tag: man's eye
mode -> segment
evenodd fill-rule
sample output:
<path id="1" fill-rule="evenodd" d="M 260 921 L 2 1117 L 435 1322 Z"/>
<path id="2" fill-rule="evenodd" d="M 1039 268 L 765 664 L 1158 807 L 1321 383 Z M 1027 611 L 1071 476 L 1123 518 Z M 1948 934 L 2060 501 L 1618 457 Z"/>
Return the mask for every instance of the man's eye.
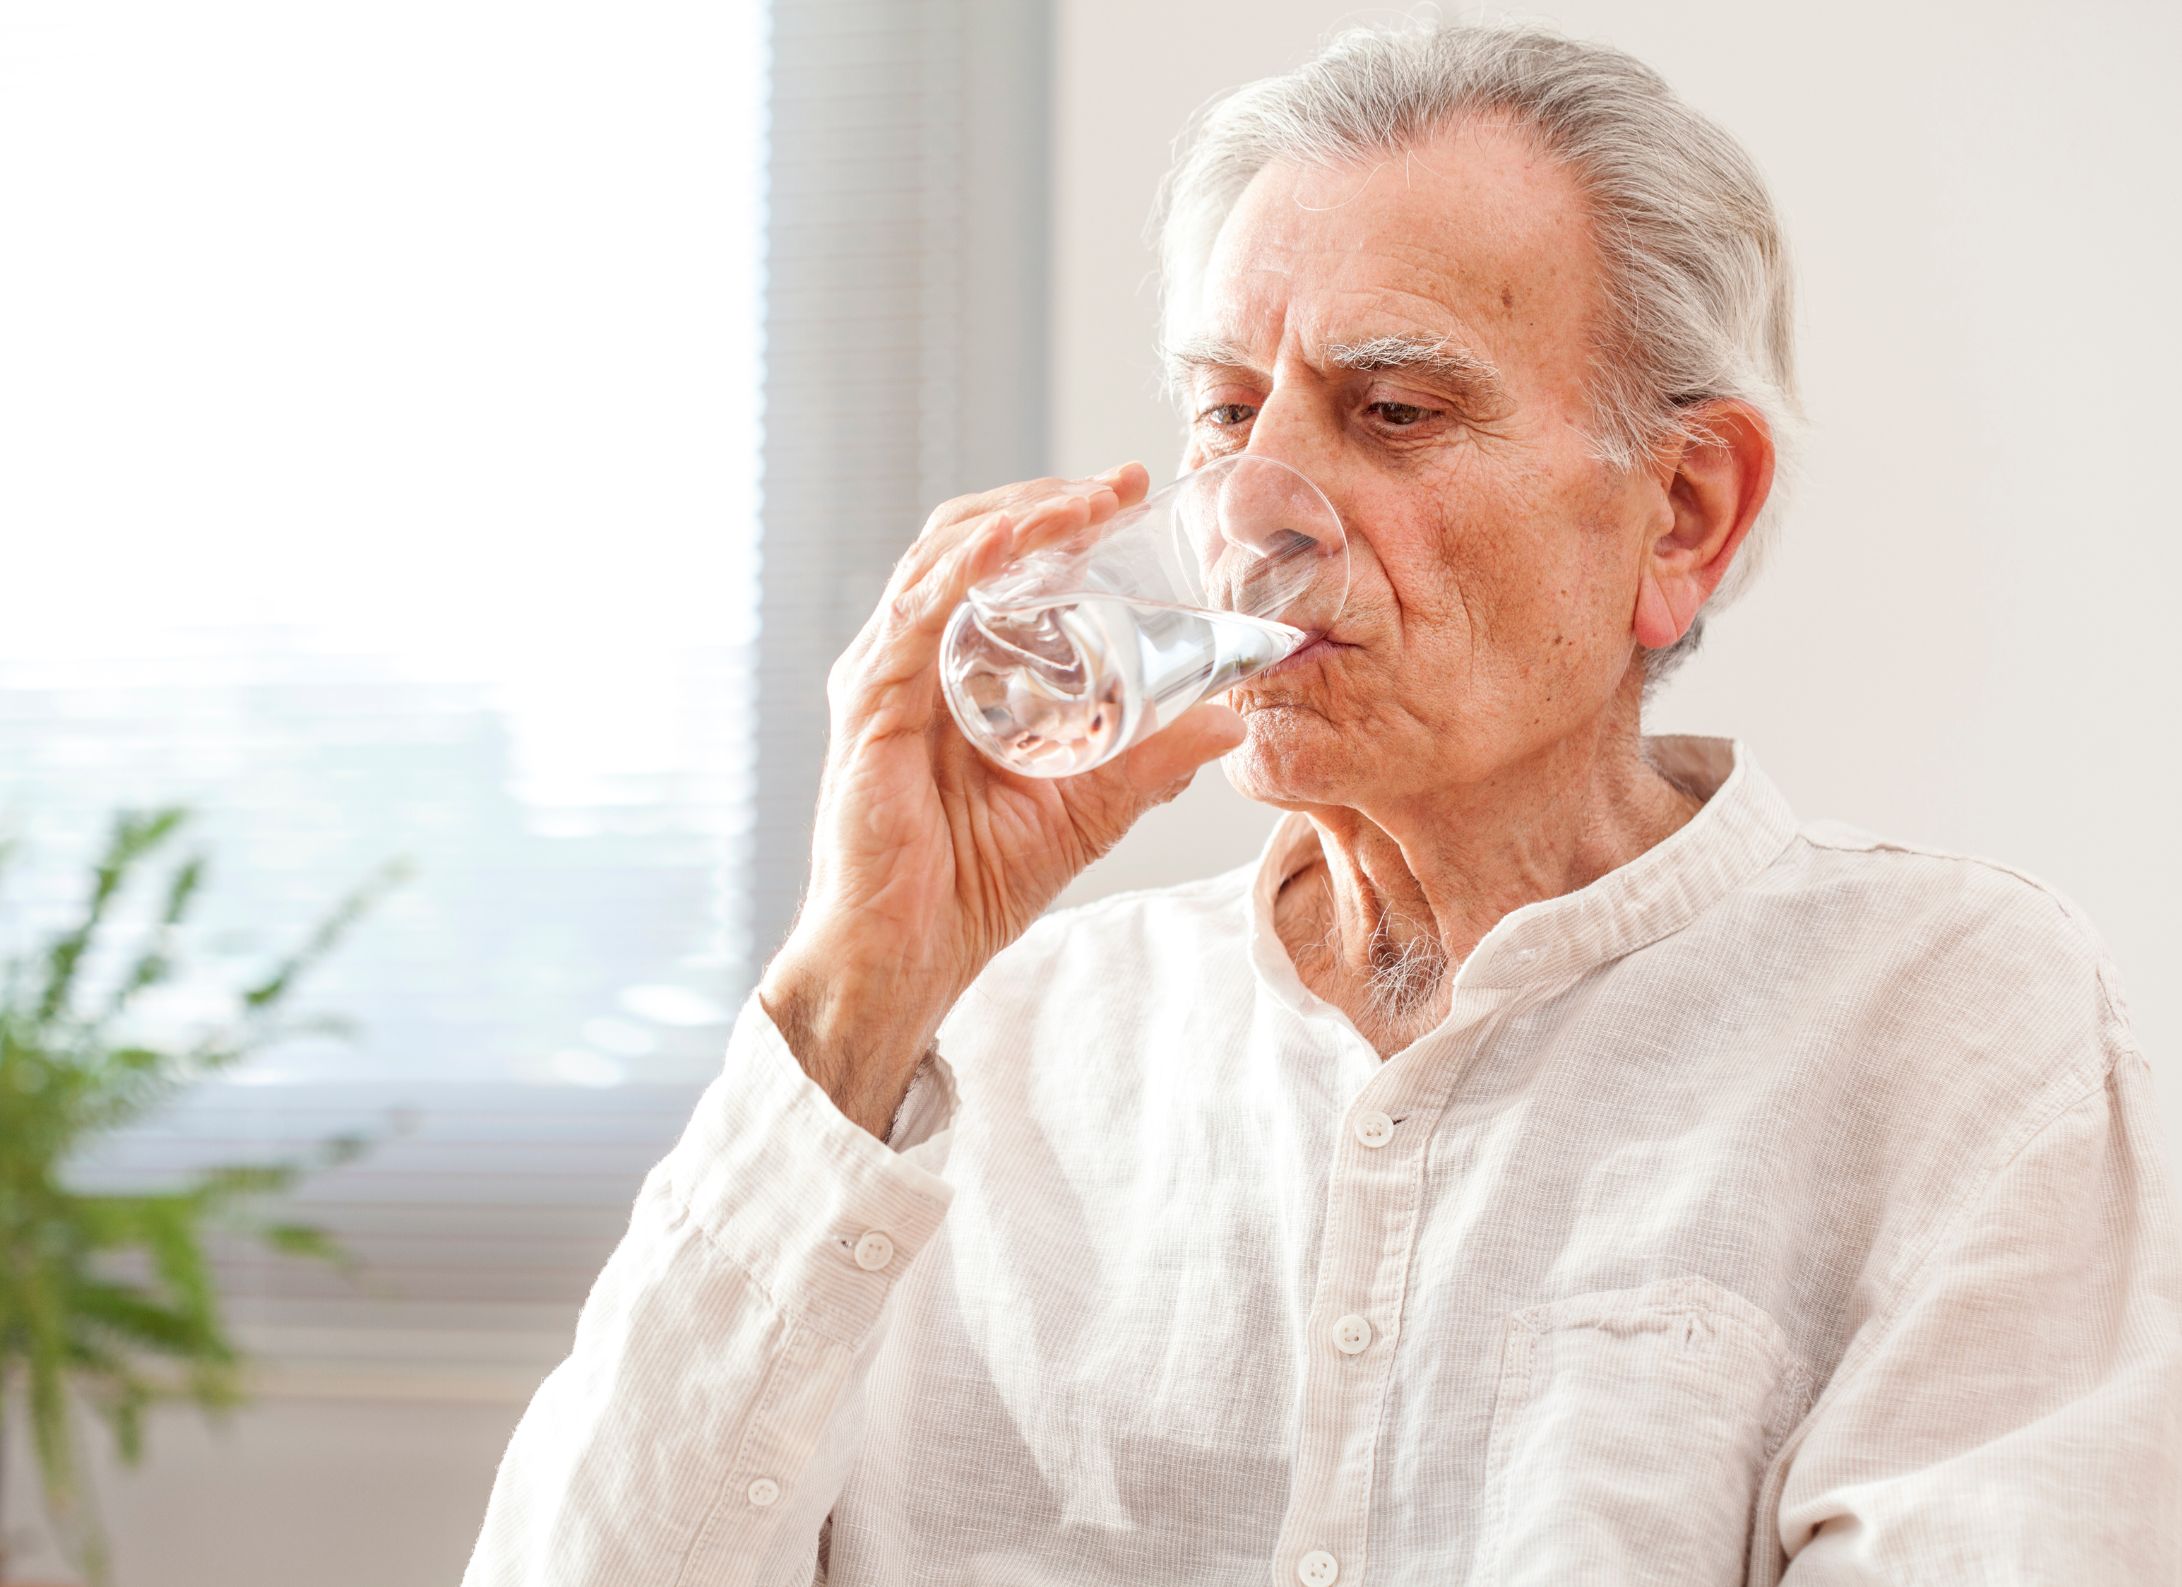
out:
<path id="1" fill-rule="evenodd" d="M 1393 401 L 1382 401 L 1368 405 L 1367 411 L 1379 413 L 1386 427 L 1398 430 L 1416 427 L 1435 416 L 1437 411 L 1413 404 Z M 1222 416 L 1249 413 L 1250 404 L 1230 403 L 1209 407 L 1198 415 L 1199 421 L 1210 421 L 1215 427 L 1230 428 L 1240 423 L 1242 419 Z"/>
<path id="2" fill-rule="evenodd" d="M 1417 405 L 1388 401 L 1370 404 L 1370 411 L 1381 411 L 1390 427 L 1404 429 L 1412 427 L 1429 417 L 1432 411 Z"/>

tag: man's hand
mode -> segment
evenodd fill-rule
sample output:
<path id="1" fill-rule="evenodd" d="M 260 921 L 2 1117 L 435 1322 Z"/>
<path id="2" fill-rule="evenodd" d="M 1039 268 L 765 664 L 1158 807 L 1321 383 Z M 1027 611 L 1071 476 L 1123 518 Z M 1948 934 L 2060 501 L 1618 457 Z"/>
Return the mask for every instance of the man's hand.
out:
<path id="1" fill-rule="evenodd" d="M 830 737 L 819 797 L 810 880 L 794 926 L 760 982 L 760 1000 L 805 1068 L 848 1117 L 882 1139 L 934 1034 L 955 1002 L 993 956 L 1022 933 L 1081 870 L 1112 847 L 1145 811 L 1180 794 L 1200 766 L 1242 742 L 1241 719 L 1225 705 L 1202 704 L 1106 766 L 1062 781 L 1023 777 L 985 760 L 959 732 L 942 700 L 936 661 L 945 624 L 969 587 L 1025 551 L 1079 536 L 1145 496 L 1150 476 L 1133 462 L 1086 481 L 1033 480 L 950 501 L 936 510 L 896 568 L 878 606 L 829 674 Z"/>

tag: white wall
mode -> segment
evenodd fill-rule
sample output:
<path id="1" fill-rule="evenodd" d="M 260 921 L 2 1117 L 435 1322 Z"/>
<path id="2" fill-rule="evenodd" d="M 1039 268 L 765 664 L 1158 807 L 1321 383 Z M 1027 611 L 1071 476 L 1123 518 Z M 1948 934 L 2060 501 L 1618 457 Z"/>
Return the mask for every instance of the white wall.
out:
<path id="1" fill-rule="evenodd" d="M 2111 944 L 2165 1103 L 2169 1140 L 2182 1163 L 2182 997 L 2169 971 L 2182 957 L 2182 844 L 2173 815 L 2182 774 L 2173 611 L 2182 577 L 2182 526 L 2168 486 L 2182 327 L 2171 284 L 2182 247 L 2173 170 L 2182 124 L 2169 78 L 2182 46 L 2176 8 L 2103 0 L 2067 7 L 1957 3 L 1755 7 L 1732 0 L 1574 1 L 1527 14 L 1632 50 L 1746 142 L 1773 186 L 1801 267 L 1800 359 L 1812 433 L 1806 480 L 1775 562 L 1667 689 L 1646 729 L 1740 735 L 1805 817 L 1837 816 L 1907 840 L 1998 858 L 2076 899 Z M 1076 475 L 1136 456 L 1167 478 L 1180 456 L 1180 434 L 1152 385 L 1153 258 L 1139 236 L 1173 136 L 1190 110 L 1223 87 L 1300 62 L 1330 26 L 1403 14 L 1306 0 L 1257 0 L 1238 27 L 1234 8 L 1159 0 L 1063 0 L 1055 205 L 1054 465 Z M 1076 883 L 1068 900 L 1224 869 L 1254 854 L 1273 814 L 1236 797 L 1214 769 Z"/>

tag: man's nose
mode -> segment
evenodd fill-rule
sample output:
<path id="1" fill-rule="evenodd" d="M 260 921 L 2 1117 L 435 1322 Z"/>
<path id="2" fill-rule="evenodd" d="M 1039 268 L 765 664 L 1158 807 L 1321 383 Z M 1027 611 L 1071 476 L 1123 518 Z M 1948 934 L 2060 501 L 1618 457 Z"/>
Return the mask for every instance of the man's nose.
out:
<path id="1" fill-rule="evenodd" d="M 1219 461 L 1218 497 L 1213 505 L 1216 527 L 1212 581 L 1225 592 L 1218 604 L 1227 609 L 1268 617 L 1302 627 L 1324 630 L 1338 610 L 1347 584 L 1345 533 L 1337 512 L 1320 488 L 1291 464 L 1253 446 Z"/>
<path id="2" fill-rule="evenodd" d="M 1337 437 L 1328 432 L 1328 418 L 1303 393 L 1276 391 L 1268 395 L 1252 422 L 1244 452 L 1286 465 L 1285 469 L 1240 469 L 1225 484 L 1235 495 L 1230 522 L 1284 525 L 1315 540 L 1325 539 L 1330 518 L 1336 538 L 1346 529 L 1339 515 Z"/>
<path id="3" fill-rule="evenodd" d="M 1263 459 L 1280 467 L 1237 467 L 1220 486 L 1220 516 L 1225 525 L 1245 526 L 1251 541 L 1262 552 L 1294 552 L 1293 536 L 1312 540 L 1323 555 L 1345 535 L 1335 491 L 1338 473 L 1324 447 L 1293 426 L 1270 431 L 1253 422 L 1243 455 Z"/>
<path id="4" fill-rule="evenodd" d="M 1297 556 L 1313 545 L 1321 555 L 1329 554 L 1344 539 L 1344 528 L 1328 496 L 1315 480 L 1286 460 L 1251 445 L 1241 455 L 1256 461 L 1232 465 L 1218 486 L 1217 521 L 1223 539 L 1263 556 Z"/>

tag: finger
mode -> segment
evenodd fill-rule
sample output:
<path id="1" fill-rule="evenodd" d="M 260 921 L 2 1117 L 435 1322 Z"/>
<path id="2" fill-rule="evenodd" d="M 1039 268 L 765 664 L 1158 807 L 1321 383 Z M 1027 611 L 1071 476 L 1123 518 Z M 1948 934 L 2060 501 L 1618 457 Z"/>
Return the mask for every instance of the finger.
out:
<path id="1" fill-rule="evenodd" d="M 1144 812 L 1179 795 L 1205 764 L 1239 745 L 1247 735 L 1241 716 L 1229 707 L 1209 701 L 1196 706 L 1116 760 L 1083 776 L 1061 780 L 1057 786 L 1089 849 L 1103 854 Z"/>
<path id="2" fill-rule="evenodd" d="M 967 594 L 969 587 L 996 571 L 1019 538 L 1026 517 L 1018 513 L 998 512 L 988 515 L 973 532 L 956 538 L 922 575 L 898 591 L 884 606 L 890 631 L 908 634 L 943 621 Z M 1068 513 L 1068 504 L 1054 503 L 1031 509 L 1030 518 L 1044 519 Z"/>
<path id="3" fill-rule="evenodd" d="M 926 607 L 934 602 L 938 613 L 948 612 L 962 597 L 947 598 L 951 591 L 990 576 L 1013 553 L 1026 519 L 1043 522 L 1071 497 L 1059 496 L 1032 503 L 1028 512 L 988 512 L 970 520 L 926 532 L 897 562 L 878 601 L 843 654 L 859 675 L 867 675 L 873 656 L 936 613 Z M 889 678 L 914 669 L 920 664 L 913 652 L 890 664 Z M 936 575 L 950 560 L 962 576 Z M 974 547 L 967 567 L 962 561 L 966 548 Z"/>
<path id="4" fill-rule="evenodd" d="M 991 510 L 967 521 L 928 527 L 897 565 L 878 606 L 849 647 L 867 678 L 896 682 L 930 666 L 940 633 L 970 586 L 994 574 L 1009 561 L 1033 549 L 1080 536 L 1147 493 L 1150 473 L 1134 460 L 1081 482 L 1082 490 L 1053 493 L 1044 487 L 1065 482 L 1046 480 L 1014 485 L 956 502 L 1012 498 L 1022 501 L 1020 510 Z"/>
<path id="5" fill-rule="evenodd" d="M 916 677 L 937 684 L 932 674 L 944 628 L 972 585 L 994 574 L 1014 554 L 1024 525 L 1051 521 L 1081 525 L 1090 509 L 1083 497 L 1068 497 L 1036 505 L 1020 522 L 1015 514 L 989 514 L 975 533 L 961 536 L 922 577 L 882 602 L 874 617 L 876 627 L 868 658 L 868 677 L 875 686 L 891 686 Z"/>
<path id="6" fill-rule="evenodd" d="M 1078 551 L 1096 538 L 1095 531 L 1123 509 L 1123 500 L 1112 486 L 1094 482 L 1087 485 L 1082 497 L 1088 507 L 1085 515 L 1047 513 L 1026 515 L 1018 527 L 1011 557 L 1021 557 L 1032 552 L 1052 550 Z"/>
<path id="7" fill-rule="evenodd" d="M 1077 495 L 1095 497 L 1102 491 L 1114 492 L 1117 507 L 1131 505 L 1148 494 L 1150 475 L 1142 463 L 1133 461 L 1112 467 L 1100 473 L 1071 479 L 1051 479 L 1004 487 L 973 500 L 986 501 L 992 510 L 1027 508 L 1045 499 Z"/>
<path id="8" fill-rule="evenodd" d="M 894 610 L 941 556 L 971 537 L 992 532 L 1003 516 L 997 513 L 985 513 L 978 518 L 919 538 L 906 550 L 890 572 L 879 598 L 846 648 L 843 659 L 857 658 L 857 670 L 862 670 L 862 659 L 882 642 L 894 615 Z"/>
<path id="9" fill-rule="evenodd" d="M 1141 462 L 1134 461 L 1112 467 L 1103 473 L 1074 480 L 1051 477 L 1011 484 L 952 500 L 935 511 L 895 566 L 887 592 L 890 599 L 921 579 L 957 542 L 965 531 L 974 531 L 978 520 L 996 512 L 1007 512 L 1022 522 L 1039 504 L 1078 495 L 1096 497 L 1101 490 L 1114 491 L 1118 505 L 1134 504 L 1149 490 L 1149 473 Z"/>
<path id="10" fill-rule="evenodd" d="M 1086 493 L 1112 481 L 1105 475 L 1075 479 L 1052 476 L 1011 483 L 956 498 L 935 509 L 925 527 L 925 533 L 942 531 L 951 525 L 992 512 L 1022 509 L 1047 498 Z"/>
<path id="11" fill-rule="evenodd" d="M 1113 488 L 1123 506 L 1133 505 L 1149 493 L 1150 473 L 1141 461 L 1132 461 L 1117 466 L 1094 478 L 1098 481 Z"/>
<path id="12" fill-rule="evenodd" d="M 1114 493 L 1120 506 L 1134 505 L 1148 494 L 1150 478 L 1148 471 L 1141 462 L 1131 461 L 1070 482 L 1071 491 L 1076 494 L 1094 494 L 1103 489 Z"/>
<path id="13" fill-rule="evenodd" d="M 1015 500 L 993 503 L 995 507 L 1024 504 L 1050 494 L 1069 495 L 1090 495 L 1103 488 L 1114 490 L 1126 506 L 1148 492 L 1150 473 L 1140 461 L 1132 461 L 1111 467 L 1099 473 L 1067 479 L 1030 482 L 1020 487 L 1002 487 L 1000 494 L 1019 491 L 1023 494 Z"/>
<path id="14" fill-rule="evenodd" d="M 1239 746 L 1248 736 L 1242 716 L 1225 704 L 1207 701 L 1195 707 L 1123 755 L 1116 764 L 1126 787 L 1149 801 L 1158 802 L 1178 794 L 1200 767 Z"/>
<path id="15" fill-rule="evenodd" d="M 939 562 L 958 548 L 968 536 L 981 532 L 995 513 L 1005 513 L 1020 526 L 1051 505 L 1106 488 L 1100 483 L 1048 479 L 1007 486 L 951 503 L 939 511 L 900 558 L 890 576 L 886 596 L 889 601 L 899 600 L 908 589 L 922 582 Z M 991 504 L 974 515 L 958 519 L 943 519 L 941 514 L 971 501 Z"/>
<path id="16" fill-rule="evenodd" d="M 900 605 L 912 591 L 929 578 L 939 564 L 975 538 L 991 534 L 995 525 L 1003 520 L 1019 524 L 1021 513 L 992 510 L 963 521 L 926 531 L 906 550 L 890 574 L 880 605 L 881 611 Z"/>

